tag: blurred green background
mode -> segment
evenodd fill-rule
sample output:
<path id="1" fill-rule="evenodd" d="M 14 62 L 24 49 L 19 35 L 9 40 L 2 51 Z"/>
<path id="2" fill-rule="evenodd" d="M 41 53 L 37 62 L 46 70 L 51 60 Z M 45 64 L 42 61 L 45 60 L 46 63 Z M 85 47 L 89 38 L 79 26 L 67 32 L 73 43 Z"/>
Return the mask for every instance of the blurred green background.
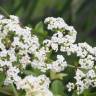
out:
<path id="1" fill-rule="evenodd" d="M 39 21 L 44 20 L 45 17 L 51 16 L 56 17 L 60 17 L 64 18 L 64 19 L 69 25 L 73 25 L 78 32 L 77 41 L 79 42 L 83 42 L 85 41 L 94 46 L 96 45 L 95 39 L 96 37 L 96 0 L 0 0 L 0 6 L 4 8 L 8 13 L 9 14 L 11 14 L 19 16 L 21 19 L 23 24 L 34 27 Z"/>

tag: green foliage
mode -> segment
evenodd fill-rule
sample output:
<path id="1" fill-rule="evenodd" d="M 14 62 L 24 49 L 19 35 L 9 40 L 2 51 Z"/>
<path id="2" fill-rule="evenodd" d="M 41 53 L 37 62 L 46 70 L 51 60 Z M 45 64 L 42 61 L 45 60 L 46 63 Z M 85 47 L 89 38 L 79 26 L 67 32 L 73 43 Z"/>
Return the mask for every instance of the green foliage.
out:
<path id="1" fill-rule="evenodd" d="M 44 29 L 44 25 L 43 22 L 39 22 L 38 25 L 37 23 L 34 29 L 34 33 L 38 36 L 40 43 L 44 40 L 47 35 L 47 33 Z"/>
<path id="2" fill-rule="evenodd" d="M 68 75 L 64 73 L 57 73 L 53 71 L 50 72 L 50 77 L 52 80 L 57 79 L 63 80 L 63 76 L 64 77 Z"/>
<path id="3" fill-rule="evenodd" d="M 63 96 L 64 94 L 64 87 L 62 81 L 58 80 L 57 80 L 53 81 L 53 82 L 51 86 L 51 88 L 52 92 L 56 95 L 54 96 Z"/>
<path id="4" fill-rule="evenodd" d="M 5 74 L 2 72 L 0 72 L 0 86 L 2 86 L 4 82 L 3 82 L 5 79 Z M 1 77 L 2 77 L 2 78 L 1 79 Z"/>

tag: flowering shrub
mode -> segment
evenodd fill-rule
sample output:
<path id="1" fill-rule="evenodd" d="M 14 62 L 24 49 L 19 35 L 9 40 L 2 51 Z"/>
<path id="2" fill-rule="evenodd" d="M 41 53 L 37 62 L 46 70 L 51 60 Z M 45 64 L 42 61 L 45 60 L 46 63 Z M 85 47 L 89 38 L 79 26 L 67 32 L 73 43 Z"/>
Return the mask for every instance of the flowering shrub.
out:
<path id="1" fill-rule="evenodd" d="M 59 17 L 57 18 L 49 17 L 45 19 L 44 24 L 41 22 L 37 24 L 35 28 L 32 29 L 26 26 L 23 26 L 20 22 L 19 18 L 16 16 L 11 15 L 7 18 L 1 15 L 0 18 L 0 92 L 8 95 L 15 96 L 75 96 L 83 94 L 92 93 L 88 90 L 96 87 L 96 67 L 94 63 L 96 62 L 96 47 L 93 47 L 86 43 L 87 42 L 81 43 L 74 43 L 76 42 L 76 38 L 77 32 L 74 28 L 75 27 L 67 25 L 63 19 Z M 85 95 L 88 96 L 92 96 L 90 95 Z"/>

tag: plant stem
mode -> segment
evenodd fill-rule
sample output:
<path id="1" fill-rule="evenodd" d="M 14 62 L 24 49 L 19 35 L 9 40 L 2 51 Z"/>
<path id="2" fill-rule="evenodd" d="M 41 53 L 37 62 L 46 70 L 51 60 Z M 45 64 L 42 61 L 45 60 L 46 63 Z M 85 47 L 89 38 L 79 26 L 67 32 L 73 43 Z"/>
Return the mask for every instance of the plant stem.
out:
<path id="1" fill-rule="evenodd" d="M 0 14 L 4 15 L 6 18 L 10 18 L 9 14 L 5 11 L 6 10 L 1 7 L 0 8 Z"/>
<path id="2" fill-rule="evenodd" d="M 14 94 L 14 96 L 19 96 L 17 91 L 14 85 L 12 84 L 11 84 Z"/>
<path id="3" fill-rule="evenodd" d="M 72 65 L 68 65 L 68 67 L 73 68 L 75 68 L 78 69 L 76 68 L 80 69 L 84 69 L 86 68 L 77 67 Z"/>
<path id="4" fill-rule="evenodd" d="M 72 65 L 68 65 L 68 67 L 75 68 L 76 68 L 76 67 Z"/>
<path id="5" fill-rule="evenodd" d="M 13 96 L 13 94 L 12 94 L 4 89 L 5 88 L 0 88 L 0 93 L 1 93 L 5 94 L 9 96 Z"/>

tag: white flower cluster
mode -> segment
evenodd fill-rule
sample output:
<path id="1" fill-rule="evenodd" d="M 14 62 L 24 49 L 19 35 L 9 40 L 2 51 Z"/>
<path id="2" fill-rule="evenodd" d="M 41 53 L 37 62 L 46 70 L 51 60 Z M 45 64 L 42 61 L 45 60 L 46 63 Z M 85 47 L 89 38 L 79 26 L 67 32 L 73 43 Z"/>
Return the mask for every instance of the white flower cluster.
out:
<path id="1" fill-rule="evenodd" d="M 53 37 L 52 35 L 51 40 L 46 39 L 44 42 L 44 44 L 48 45 L 47 46 L 52 48 L 53 50 L 58 51 L 59 48 L 58 48 L 60 44 L 61 46 L 60 50 L 63 51 L 67 48 L 65 47 L 67 47 L 74 43 L 76 39 L 76 35 L 77 33 L 75 29 L 74 30 L 73 26 L 69 26 L 65 23 L 63 19 L 59 17 L 57 18 L 50 17 L 45 19 L 45 24 L 48 24 L 48 28 L 49 30 L 53 30 L 53 32 L 55 28 L 56 29 L 55 32 L 57 33 L 53 34 Z"/>
<path id="2" fill-rule="evenodd" d="M 10 64 L 14 62 L 17 62 L 18 55 L 20 57 L 19 60 L 22 65 L 26 67 L 27 64 L 31 62 L 29 57 L 28 55 L 29 53 L 32 54 L 39 48 L 39 44 L 37 36 L 33 35 L 32 37 L 31 28 L 27 27 L 24 28 L 20 26 L 18 17 L 12 15 L 11 14 L 10 19 L 6 19 L 6 18 L 0 20 L 0 51 L 1 49 L 0 54 L 1 62 L 10 62 Z M 0 66 L 5 66 L 4 65 L 4 64 L 2 65 L 2 63 L 0 65 Z"/>
<path id="3" fill-rule="evenodd" d="M 95 66 L 94 62 L 95 64 L 95 57 L 96 59 L 95 52 L 94 48 L 93 48 L 85 42 L 84 43 L 80 43 L 70 46 L 70 49 L 66 51 L 70 54 L 72 53 L 76 53 L 78 55 L 76 56 L 80 58 L 79 59 L 78 65 L 80 66 L 76 67 L 80 69 L 77 69 L 76 74 L 77 75 L 73 78 L 77 81 L 74 83 L 69 82 L 67 86 L 69 92 L 70 91 L 73 89 L 76 89 L 77 90 L 77 94 L 81 94 L 84 90 L 90 88 L 90 86 L 92 87 L 96 87 L 96 77 Z"/>
<path id="4" fill-rule="evenodd" d="M 76 88 L 77 92 L 77 94 L 81 94 L 84 90 L 84 89 L 88 89 L 91 85 L 91 87 L 96 87 L 96 73 L 93 69 L 89 70 L 86 72 L 84 72 L 79 69 L 77 69 L 76 72 L 76 74 L 74 78 L 76 81 L 76 83 L 75 84 L 70 82 L 67 84 L 68 91 L 70 91 Z"/>
<path id="5" fill-rule="evenodd" d="M 64 63 L 62 64 L 56 63 L 56 66 L 55 63 L 53 67 L 53 64 L 48 64 L 45 62 L 46 56 L 46 55 L 48 52 L 49 51 L 45 49 L 47 48 L 41 47 L 43 48 L 39 48 L 40 46 L 37 36 L 33 35 L 32 36 L 31 29 L 32 28 L 26 27 L 23 28 L 19 23 L 20 23 L 18 17 L 14 16 L 13 17 L 11 14 L 10 19 L 5 19 L 5 18 L 0 20 L 0 26 L 1 24 L 0 31 L 1 29 L 0 33 L 1 35 L 0 40 L 1 44 L 0 47 L 2 51 L 1 52 L 2 57 L 6 57 L 6 58 L 10 60 L 8 61 L 12 63 L 17 61 L 17 60 L 19 56 L 19 62 L 23 68 L 26 68 L 27 65 L 30 64 L 33 66 L 31 67 L 37 68 L 44 72 L 49 69 L 52 70 L 54 69 L 55 71 L 58 70 L 58 72 L 62 71 L 63 68 L 64 70 L 66 66 L 66 62 L 64 58 Z M 29 56 L 29 54 L 33 55 L 37 58 L 33 60 L 30 59 L 33 58 Z M 7 56 L 2 56 L 5 55 Z M 9 58 L 8 58 L 7 57 L 9 56 Z M 5 59 L 3 60 L 5 61 Z"/>
<path id="6" fill-rule="evenodd" d="M 20 71 L 19 69 L 15 67 L 11 67 L 8 71 L 7 69 L 7 76 L 4 83 L 6 85 L 13 84 L 14 83 L 19 91 L 21 89 L 24 90 L 25 90 L 26 94 L 25 96 L 53 96 L 52 92 L 49 90 L 49 86 L 50 82 L 49 78 L 44 75 L 39 75 L 41 76 L 36 77 L 32 75 L 29 75 L 22 79 L 18 74 Z"/>
<path id="7" fill-rule="evenodd" d="M 64 70 L 67 66 L 67 62 L 66 62 L 64 57 L 61 55 L 57 55 L 57 60 L 55 61 L 51 61 L 51 63 L 47 63 L 46 60 L 47 57 L 45 57 L 43 56 L 47 53 L 45 53 L 44 52 L 43 50 L 42 53 L 41 50 L 38 50 L 40 51 L 36 54 L 37 56 L 35 57 L 38 57 L 31 62 L 31 66 L 34 68 L 38 68 L 39 69 L 43 72 L 46 72 L 48 70 L 54 70 L 56 72 L 60 72 Z M 45 54 L 43 54 L 42 54 L 43 52 Z M 41 52 L 41 53 L 40 55 L 40 52 Z M 37 55 L 37 54 L 38 54 L 39 55 Z"/>
<path id="8" fill-rule="evenodd" d="M 36 77 L 32 75 L 27 75 L 22 78 L 21 73 L 25 70 L 27 70 L 27 65 L 31 65 L 32 68 L 37 69 L 46 74 L 47 71 L 50 70 L 57 73 L 61 72 L 65 70 L 65 68 L 69 66 L 63 55 L 60 54 L 65 52 L 68 54 L 66 55 L 76 54 L 79 59 L 78 60 L 76 73 L 74 77 L 75 81 L 76 82 L 69 82 L 67 85 L 68 91 L 75 90 L 76 88 L 78 94 L 82 93 L 83 91 L 91 86 L 96 88 L 96 79 L 95 64 L 94 64 L 96 60 L 96 47 L 92 47 L 88 44 L 86 42 L 82 43 L 75 44 L 77 31 L 72 26 L 68 26 L 63 19 L 59 17 L 57 18 L 49 17 L 45 19 L 44 23 L 47 24 L 47 29 L 52 31 L 53 32 L 52 37 L 44 40 L 42 45 L 40 45 L 38 37 L 34 35 L 31 31 L 33 30 L 29 27 L 25 27 L 21 25 L 18 17 L 12 15 L 11 14 L 9 20 L 7 17 L 7 19 L 3 16 L 0 15 L 0 71 L 5 72 L 6 74 L 6 78 L 4 82 L 5 85 L 14 84 L 15 84 L 17 89 L 19 90 L 21 89 L 25 90 L 26 94 L 26 96 L 53 96 L 52 92 L 49 89 L 49 85 L 51 82 L 47 76 L 45 75 L 41 75 L 37 77 Z M 49 54 L 53 55 L 52 54 L 51 52 L 55 52 L 56 53 L 55 60 L 53 60 Z"/>
<path id="9" fill-rule="evenodd" d="M 7 71 L 6 74 L 6 78 L 4 82 L 4 85 L 9 85 L 15 83 L 17 86 L 19 81 L 20 82 L 21 81 L 21 77 L 18 75 L 20 71 L 18 68 L 14 67 L 10 67 Z"/>
<path id="10" fill-rule="evenodd" d="M 41 75 L 37 77 L 35 77 L 31 75 L 30 76 L 26 76 L 25 78 L 18 82 L 19 84 L 17 85 L 20 85 L 16 87 L 22 89 L 26 91 L 26 96 L 53 96 L 53 95 L 49 89 L 49 86 L 50 82 L 49 78 L 44 75 Z"/>
<path id="11" fill-rule="evenodd" d="M 45 19 L 45 24 L 49 24 L 48 25 L 47 29 L 55 32 L 51 38 L 52 39 L 47 39 L 42 43 L 46 44 L 44 45 L 50 49 L 51 47 L 51 49 L 57 51 L 55 52 L 59 51 L 68 53 L 67 54 L 67 55 L 76 54 L 79 59 L 77 63 L 77 67 L 76 76 L 74 76 L 74 78 L 76 81 L 75 83 L 69 82 L 67 85 L 68 91 L 70 91 L 74 89 L 75 90 L 77 90 L 77 94 L 79 94 L 83 92 L 85 88 L 86 89 L 90 87 L 90 86 L 95 87 L 96 87 L 96 73 L 94 67 L 95 69 L 95 63 L 94 65 L 96 58 L 96 47 L 92 48 L 89 44 L 85 43 L 87 42 L 75 44 L 76 36 L 77 32 L 75 30 L 72 26 L 68 26 L 64 21 L 63 19 L 59 17 L 60 18 L 47 17 L 49 18 Z M 85 72 L 83 71 L 86 70 Z"/>
<path id="12" fill-rule="evenodd" d="M 31 32 L 31 28 L 27 27 L 22 27 L 24 26 L 20 25 L 19 18 L 15 16 L 11 15 L 10 14 L 10 19 L 5 19 L 7 18 L 3 17 L 0 19 L 0 70 L 2 71 L 6 71 L 6 78 L 4 82 L 5 85 L 8 85 L 14 83 L 17 87 L 17 89 L 25 89 L 22 87 L 23 88 L 19 88 L 20 86 L 20 82 L 19 84 L 20 80 L 22 82 L 26 80 L 24 79 L 23 81 L 22 79 L 19 75 L 19 73 L 22 73 L 21 69 L 24 68 L 22 69 L 26 70 L 26 66 L 30 64 L 33 68 L 39 69 L 43 72 L 46 72 L 48 70 L 54 70 L 55 72 L 59 72 L 64 70 L 67 66 L 67 62 L 66 62 L 64 57 L 61 55 L 57 55 L 57 60 L 52 60 L 52 62 L 48 63 L 46 61 L 47 57 L 47 53 L 51 52 L 50 51 L 44 47 L 41 47 L 40 49 L 40 45 L 37 36 L 33 35 Z M 48 92 L 48 87 L 46 88 L 41 88 L 37 93 L 37 90 L 35 94 L 33 91 L 32 94 L 34 93 L 35 95 L 33 96 L 37 96 L 39 93 L 39 96 L 45 96 L 46 93 L 46 96 L 52 96 L 52 94 L 49 90 Z M 32 91 L 32 89 L 29 89 L 25 88 L 26 93 L 29 96 L 30 91 L 30 90 Z M 29 82 L 32 78 L 33 79 L 36 77 L 29 76 L 30 77 Z M 39 88 L 39 87 L 38 83 L 36 86 Z M 24 77 L 27 78 L 27 77 L 28 76 Z M 38 82 L 36 81 L 35 81 L 36 83 Z M 31 57 L 33 56 L 34 58 Z M 32 83 L 31 81 L 30 83 Z M 29 93 L 27 93 L 28 91 Z M 34 86 L 35 88 L 35 85 Z M 50 95 L 47 95 L 48 94 Z"/>
<path id="13" fill-rule="evenodd" d="M 48 25 L 47 29 L 53 31 L 54 30 L 58 30 L 62 29 L 66 30 L 64 29 L 68 27 L 68 26 L 64 21 L 63 19 L 59 17 L 57 18 L 51 17 L 49 17 L 45 19 L 44 23 L 47 24 L 48 24 Z"/>
<path id="14" fill-rule="evenodd" d="M 31 34 L 31 28 L 27 27 L 22 27 L 24 26 L 20 25 L 19 18 L 15 16 L 11 15 L 9 20 L 4 17 L 0 18 L 0 71 L 5 71 L 6 74 L 6 78 L 4 82 L 5 85 L 14 84 L 15 84 L 17 89 L 24 89 L 26 92 L 26 96 L 53 96 L 52 92 L 49 90 L 49 86 L 50 82 L 49 78 L 44 75 L 40 75 L 39 77 L 29 76 L 25 76 L 23 80 L 21 76 L 18 75 L 23 72 L 20 70 L 22 69 L 26 69 L 26 67 L 27 65 L 32 63 L 32 56 L 29 55 L 33 55 L 35 54 L 42 62 L 43 58 L 42 60 L 40 59 L 44 52 L 43 51 L 45 50 L 40 50 L 38 53 L 37 49 L 39 50 L 40 45 L 37 36 Z"/>

